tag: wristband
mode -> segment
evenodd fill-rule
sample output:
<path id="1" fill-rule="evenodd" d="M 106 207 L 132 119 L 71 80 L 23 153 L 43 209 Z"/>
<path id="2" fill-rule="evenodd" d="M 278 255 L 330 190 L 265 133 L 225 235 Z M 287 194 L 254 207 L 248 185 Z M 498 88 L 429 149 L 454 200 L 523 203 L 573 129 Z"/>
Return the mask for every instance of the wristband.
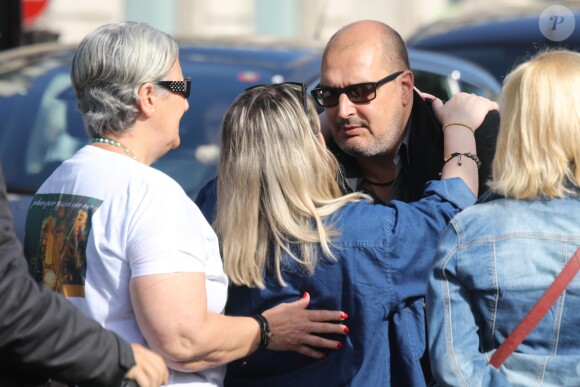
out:
<path id="1" fill-rule="evenodd" d="M 260 327 L 261 337 L 260 344 L 257 351 L 259 351 L 265 348 L 269 345 L 270 339 L 272 336 L 267 319 L 263 315 L 259 314 L 250 316 L 257 321 Z"/>

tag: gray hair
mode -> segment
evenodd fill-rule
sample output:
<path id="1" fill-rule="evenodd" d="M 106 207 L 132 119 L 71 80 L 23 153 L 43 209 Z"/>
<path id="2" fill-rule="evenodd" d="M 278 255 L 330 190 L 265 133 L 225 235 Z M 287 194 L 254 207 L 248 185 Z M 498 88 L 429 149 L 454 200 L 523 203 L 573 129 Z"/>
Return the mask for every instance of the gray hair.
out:
<path id="1" fill-rule="evenodd" d="M 117 22 L 103 25 L 90 33 L 80 43 L 73 60 L 71 72 L 71 78 L 74 90 L 77 96 L 79 110 L 82 114 L 85 126 L 92 137 L 103 137 L 107 133 L 121 135 L 134 125 L 139 113 L 136 105 L 139 89 L 145 82 L 154 82 L 162 79 L 167 74 L 178 59 L 178 45 L 171 36 L 144 23 L 130 22 Z M 162 88 L 156 88 L 157 92 L 166 93 Z"/>

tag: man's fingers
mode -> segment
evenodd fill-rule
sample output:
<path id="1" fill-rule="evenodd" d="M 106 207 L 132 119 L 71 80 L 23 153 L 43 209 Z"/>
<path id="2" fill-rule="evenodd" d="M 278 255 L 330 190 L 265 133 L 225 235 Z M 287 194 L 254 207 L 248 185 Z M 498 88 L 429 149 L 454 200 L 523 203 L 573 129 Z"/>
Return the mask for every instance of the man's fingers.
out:
<path id="1" fill-rule="evenodd" d="M 125 378 L 135 380 L 139 386 L 144 387 L 160 386 L 160 385 L 168 383 L 168 370 L 163 360 L 160 356 L 140 345 L 135 343 L 131 344 L 136 364 L 129 370 L 125 376 Z"/>
<path id="2" fill-rule="evenodd" d="M 131 374 L 127 374 L 125 378 L 134 380 L 138 386 L 143 387 L 158 387 L 165 384 L 168 384 L 168 373 L 167 369 L 159 369 L 153 364 L 143 367 L 134 367 L 135 371 Z"/>

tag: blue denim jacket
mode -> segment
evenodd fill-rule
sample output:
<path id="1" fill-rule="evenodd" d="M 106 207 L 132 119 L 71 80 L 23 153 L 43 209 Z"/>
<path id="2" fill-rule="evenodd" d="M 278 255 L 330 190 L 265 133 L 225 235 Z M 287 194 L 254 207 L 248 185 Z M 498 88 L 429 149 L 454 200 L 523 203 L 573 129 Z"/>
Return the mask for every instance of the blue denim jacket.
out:
<path id="1" fill-rule="evenodd" d="M 580 199 L 576 197 L 554 200 L 523 201 L 496 197 L 471 207 L 456 216 L 444 233 L 437 254 L 436 264 L 429 278 L 427 301 L 430 356 L 434 376 L 440 384 L 454 386 L 580 386 L 580 275 L 576 276 L 548 313 L 498 370 L 487 364 L 492 354 L 520 322 L 555 279 L 580 244 Z"/>
<path id="2" fill-rule="evenodd" d="M 425 334 L 423 306 L 427 274 L 432 265 L 436 246 L 441 232 L 452 217 L 461 209 L 475 202 L 475 197 L 460 178 L 426 183 L 425 199 L 411 204 L 395 201 L 387 206 L 376 206 L 363 201 L 347 205 L 328 219 L 340 233 L 333 250 L 337 259 L 333 261 L 327 258 L 319 264 L 313 276 L 308 276 L 288 262 L 283 270 L 287 286 L 282 288 L 271 276 L 266 275 L 266 289 L 231 286 L 226 311 L 230 315 L 249 315 L 259 313 L 279 303 L 297 301 L 305 291 L 311 294 L 310 309 L 342 310 L 349 315 L 345 323 L 350 329 L 349 335 L 333 338 L 342 341 L 342 350 L 330 351 L 324 360 L 314 360 L 293 352 L 283 352 L 264 350 L 229 364 L 225 382 L 226 386 L 382 386 L 420 386 L 425 384 L 419 360 L 425 349 Z M 210 222 L 214 219 L 215 203 L 215 181 L 200 192 L 196 201 Z"/>

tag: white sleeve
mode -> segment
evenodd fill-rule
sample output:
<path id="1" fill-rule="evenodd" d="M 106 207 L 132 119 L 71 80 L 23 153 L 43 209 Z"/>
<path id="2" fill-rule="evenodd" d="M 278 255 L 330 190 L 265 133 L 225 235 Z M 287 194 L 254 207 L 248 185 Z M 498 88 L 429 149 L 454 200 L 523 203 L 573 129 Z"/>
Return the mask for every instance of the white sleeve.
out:
<path id="1" fill-rule="evenodd" d="M 134 211 L 128 211 L 134 218 L 126 220 L 130 223 L 127 250 L 128 257 L 133 277 L 154 274 L 161 274 L 179 272 L 205 272 L 211 258 L 215 254 L 217 247 L 217 237 L 195 204 L 175 181 L 170 180 L 140 188 L 147 190 L 135 196 L 140 200 L 131 204 L 135 206 Z"/>

